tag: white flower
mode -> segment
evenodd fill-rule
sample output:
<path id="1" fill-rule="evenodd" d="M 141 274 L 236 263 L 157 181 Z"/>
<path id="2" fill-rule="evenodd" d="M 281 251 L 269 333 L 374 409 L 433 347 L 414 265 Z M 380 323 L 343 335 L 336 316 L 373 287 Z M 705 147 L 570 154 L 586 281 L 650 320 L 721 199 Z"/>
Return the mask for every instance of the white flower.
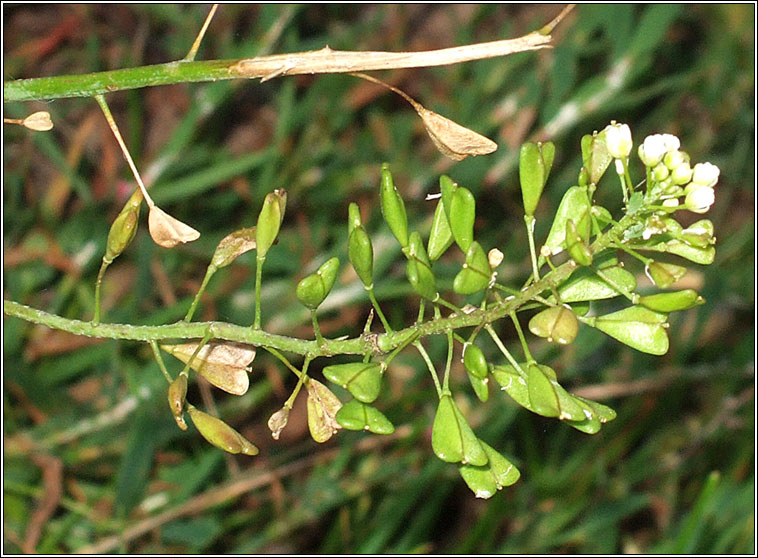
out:
<path id="1" fill-rule="evenodd" d="M 660 182 L 666 179 L 669 175 L 669 171 L 667 167 L 660 161 L 652 170 L 652 176 L 655 181 Z"/>
<path id="2" fill-rule="evenodd" d="M 675 150 L 671 151 L 668 151 L 664 157 L 663 162 L 669 170 L 673 170 L 683 163 L 688 161 L 688 155 L 681 151 Z"/>
<path id="3" fill-rule="evenodd" d="M 717 183 L 720 173 L 720 169 L 715 165 L 707 162 L 705 163 L 699 163 L 694 166 L 692 177 L 692 182 L 698 185 L 712 187 Z"/>
<path id="4" fill-rule="evenodd" d="M 677 151 L 680 147 L 680 142 L 679 138 L 671 134 L 662 134 L 661 137 L 667 151 Z"/>
<path id="5" fill-rule="evenodd" d="M 627 124 L 617 124 L 613 123 L 605 128 L 606 136 L 606 145 L 611 156 L 617 159 L 623 159 L 628 157 L 631 151 L 633 142 L 632 141 L 631 130 Z"/>
<path id="6" fill-rule="evenodd" d="M 700 186 L 693 189 L 686 195 L 684 205 L 688 209 L 696 213 L 704 213 L 708 211 L 715 200 L 715 197 L 713 188 L 708 186 Z"/>
<path id="7" fill-rule="evenodd" d="M 667 150 L 662 134 L 654 134 L 646 137 L 642 144 L 639 146 L 638 153 L 639 157 L 644 164 L 649 167 L 654 167 L 661 161 Z"/>

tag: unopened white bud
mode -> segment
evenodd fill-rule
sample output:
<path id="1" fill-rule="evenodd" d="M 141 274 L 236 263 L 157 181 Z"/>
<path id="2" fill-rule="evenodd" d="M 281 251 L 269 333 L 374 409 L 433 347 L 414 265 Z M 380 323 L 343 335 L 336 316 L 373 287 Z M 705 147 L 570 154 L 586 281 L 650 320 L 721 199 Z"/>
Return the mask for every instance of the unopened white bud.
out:
<path id="1" fill-rule="evenodd" d="M 488 262 L 490 266 L 493 270 L 497 268 L 502 262 L 504 258 L 503 252 L 496 248 L 492 248 L 488 253 Z"/>
<path id="2" fill-rule="evenodd" d="M 707 162 L 705 163 L 699 163 L 695 165 L 692 175 L 692 182 L 699 185 L 712 187 L 717 183 L 720 173 L 720 169 L 715 165 Z"/>
<path id="3" fill-rule="evenodd" d="M 715 200 L 715 196 L 713 188 L 708 186 L 700 186 L 694 189 L 693 189 L 686 195 L 684 205 L 688 209 L 696 213 L 706 213 L 713 204 Z"/>
<path id="4" fill-rule="evenodd" d="M 656 135 L 647 136 L 644 141 L 639 147 L 638 152 L 639 157 L 644 164 L 649 167 L 654 167 L 659 163 L 660 163 L 667 150 L 662 134 L 654 134 Z"/>
<path id="5" fill-rule="evenodd" d="M 677 150 L 673 151 L 668 151 L 664 157 L 663 162 L 669 170 L 673 170 L 680 165 L 686 161 L 686 154 L 680 151 Z"/>
<path id="6" fill-rule="evenodd" d="M 666 179 L 669 175 L 669 170 L 666 165 L 660 162 L 652 169 L 652 176 L 655 181 L 660 182 Z"/>
<path id="7" fill-rule="evenodd" d="M 674 184 L 681 185 L 685 184 L 690 181 L 693 171 L 689 163 L 685 161 L 672 170 L 671 174 L 672 180 Z"/>
<path id="8" fill-rule="evenodd" d="M 624 159 L 628 157 L 631 151 L 633 145 L 630 127 L 626 124 L 611 124 L 605 128 L 606 136 L 606 144 L 609 154 L 616 159 Z"/>
<path id="9" fill-rule="evenodd" d="M 663 140 L 667 152 L 668 151 L 675 151 L 679 150 L 680 146 L 680 141 L 678 137 L 671 134 L 661 134 L 662 142 Z"/>

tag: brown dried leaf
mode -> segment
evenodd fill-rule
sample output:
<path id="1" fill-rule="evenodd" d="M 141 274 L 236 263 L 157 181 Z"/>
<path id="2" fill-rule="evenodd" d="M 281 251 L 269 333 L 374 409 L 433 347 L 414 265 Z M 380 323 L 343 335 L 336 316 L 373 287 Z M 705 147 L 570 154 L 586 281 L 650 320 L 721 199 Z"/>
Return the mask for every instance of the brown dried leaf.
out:
<path id="1" fill-rule="evenodd" d="M 342 405 L 340 401 L 324 384 L 313 379 L 309 379 L 307 385 L 308 396 L 307 399 L 307 409 L 308 423 L 311 435 L 314 440 L 319 443 L 327 442 L 341 427 L 335 417 Z"/>
<path id="2" fill-rule="evenodd" d="M 171 248 L 180 243 L 184 243 L 196 240 L 201 234 L 191 227 L 172 217 L 155 205 L 150 207 L 148 222 L 150 234 L 155 242 L 159 245 L 166 248 Z"/>
<path id="3" fill-rule="evenodd" d="M 212 264 L 217 268 L 225 267 L 230 264 L 239 256 L 247 252 L 256 248 L 256 227 L 251 227 L 238 230 L 224 237 L 219 243 L 212 258 Z"/>
<path id="4" fill-rule="evenodd" d="M 437 147 L 445 156 L 458 162 L 469 156 L 484 155 L 494 152 L 497 148 L 497 143 L 451 120 L 416 103 L 415 108 L 420 116 L 429 135 Z"/>
<path id="5" fill-rule="evenodd" d="M 225 341 L 220 342 L 210 342 L 203 347 L 192 361 L 191 368 L 206 379 L 213 385 L 229 393 L 236 395 L 243 395 L 249 388 L 248 368 L 255 356 L 256 352 L 255 348 L 246 345 Z M 176 345 L 162 345 L 161 348 L 186 364 L 190 359 L 200 343 L 193 342 Z"/>

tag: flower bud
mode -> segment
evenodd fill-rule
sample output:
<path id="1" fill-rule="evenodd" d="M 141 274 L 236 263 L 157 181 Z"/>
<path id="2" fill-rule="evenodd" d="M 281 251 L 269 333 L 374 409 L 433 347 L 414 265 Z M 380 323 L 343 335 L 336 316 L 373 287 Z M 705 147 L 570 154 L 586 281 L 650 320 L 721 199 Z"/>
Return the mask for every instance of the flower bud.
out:
<path id="1" fill-rule="evenodd" d="M 663 162 L 667 168 L 671 171 L 683 163 L 687 161 L 687 155 L 683 152 L 677 150 L 675 151 L 668 151 L 664 157 Z"/>
<path id="2" fill-rule="evenodd" d="M 684 205 L 688 209 L 696 213 L 706 213 L 714 203 L 715 197 L 713 188 L 708 186 L 701 186 L 692 190 L 686 195 Z"/>
<path id="3" fill-rule="evenodd" d="M 605 140 L 608 151 L 611 156 L 617 159 L 624 159 L 628 157 L 631 151 L 633 143 L 630 129 L 627 124 L 619 124 L 613 123 L 606 127 L 606 136 Z"/>
<path id="4" fill-rule="evenodd" d="M 199 410 L 194 407 L 190 406 L 188 411 L 194 424 L 202 436 L 213 445 L 229 453 L 235 454 L 242 453 L 246 455 L 255 455 L 259 452 L 258 448 L 251 443 L 238 432 L 223 421 Z"/>
<path id="5" fill-rule="evenodd" d="M 669 170 L 663 162 L 659 162 L 652 170 L 652 175 L 653 179 L 657 182 L 661 182 L 666 179 L 669 175 Z"/>
<path id="6" fill-rule="evenodd" d="M 656 135 L 647 136 L 638 149 L 638 154 L 641 161 L 648 167 L 654 167 L 659 163 L 660 163 L 667 150 L 662 134 L 654 134 Z"/>
<path id="7" fill-rule="evenodd" d="M 678 137 L 671 134 L 661 134 L 662 140 L 667 151 L 675 151 L 679 150 L 680 146 L 680 141 Z"/>
<path id="8" fill-rule="evenodd" d="M 720 173 L 720 169 L 715 165 L 705 162 L 707 163 L 699 163 L 695 165 L 692 175 L 692 182 L 698 185 L 712 187 L 717 183 Z"/>
<path id="9" fill-rule="evenodd" d="M 681 185 L 685 184 L 690 181 L 693 171 L 690 166 L 689 162 L 683 162 L 671 171 L 671 176 L 673 183 L 677 185 Z"/>

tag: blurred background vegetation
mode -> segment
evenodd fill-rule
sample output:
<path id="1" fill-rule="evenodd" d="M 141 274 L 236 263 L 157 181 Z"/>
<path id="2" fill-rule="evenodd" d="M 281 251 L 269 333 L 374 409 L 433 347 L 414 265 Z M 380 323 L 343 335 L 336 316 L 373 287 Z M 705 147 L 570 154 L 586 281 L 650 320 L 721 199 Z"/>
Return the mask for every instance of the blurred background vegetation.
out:
<path id="1" fill-rule="evenodd" d="M 614 406 L 619 417 L 593 437 L 526 412 L 494 388 L 486 405 L 477 402 L 458 363 L 453 378 L 469 402 L 468 416 L 481 437 L 517 463 L 523 478 L 488 501 L 475 500 L 454 467 L 434 458 L 429 441 L 436 396 L 420 358 L 410 350 L 394 361 L 378 404 L 398 428 L 389 438 L 345 431 L 323 446 L 308 437 L 302 396 L 279 443 L 272 440 L 265 423 L 287 396 L 295 378 L 264 353 L 254 362 L 250 391 L 240 399 L 194 384 L 190 399 L 209 405 L 262 448 L 257 458 L 228 456 L 207 444 L 194 429 L 178 431 L 165 402 L 165 383 L 146 345 L 69 336 L 11 318 L 3 319 L 4 543 L 5 552 L 264 553 L 431 553 L 754 553 L 755 173 L 754 5 L 661 5 L 581 5 L 554 32 L 555 49 L 441 68 L 385 72 L 379 75 L 429 107 L 498 141 L 497 153 L 453 164 L 438 154 L 406 101 L 374 85 L 341 75 L 183 85 L 128 91 L 107 97 L 133 155 L 160 206 L 202 232 L 200 240 L 169 252 L 153 245 L 142 222 L 134 243 L 110 268 L 104 283 L 105 321 L 160 325 L 183 317 L 218 240 L 236 228 L 253 225 L 265 193 L 284 186 L 290 194 L 281 242 L 270 252 L 264 274 L 263 324 L 270 331 L 310 338 L 309 317 L 293 297 L 296 281 L 331 254 L 346 262 L 347 203 L 359 202 L 377 253 L 377 294 L 394 325 L 412 320 L 417 303 L 405 281 L 398 249 L 382 221 L 376 198 L 380 163 L 388 160 L 414 225 L 428 231 L 434 202 L 423 201 L 445 172 L 478 198 L 477 234 L 484 247 L 498 246 L 507 256 L 500 276 L 516 286 L 530 273 L 515 164 L 518 147 L 527 139 L 550 139 L 558 145 L 554 169 L 538 212 L 537 239 L 544 238 L 554 209 L 580 168 L 579 139 L 613 119 L 630 124 L 636 142 L 657 131 L 677 134 L 694 162 L 710 161 L 722 169 L 712 218 L 718 239 L 715 265 L 693 268 L 685 279 L 706 297 L 707 305 L 671 316 L 671 349 L 664 357 L 645 356 L 587 329 L 566 349 L 534 342 L 536 358 L 555 367 L 567 388 Z M 57 125 L 48 135 L 4 126 L 4 297 L 72 318 L 92 317 L 93 287 L 110 224 L 134 185 L 99 108 L 91 98 L 5 105 L 6 116 L 19 117 L 44 108 Z M 219 8 L 198 58 L 230 58 L 322 48 L 361 50 L 423 50 L 519 36 L 548 23 L 563 6 L 495 5 L 230 5 Z M 184 57 L 207 12 L 207 5 L 4 5 L 4 79 L 81 73 L 168 61 Z M 254 256 L 248 254 L 215 276 L 195 318 L 252 324 Z M 370 305 L 347 265 L 320 319 L 325 335 L 359 334 Z M 619 187 L 610 180 L 598 199 L 618 213 Z M 455 254 L 438 265 L 449 286 L 461 262 Z M 429 352 L 443 363 L 446 343 L 429 339 Z M 165 357 L 173 373 L 180 365 Z"/>

